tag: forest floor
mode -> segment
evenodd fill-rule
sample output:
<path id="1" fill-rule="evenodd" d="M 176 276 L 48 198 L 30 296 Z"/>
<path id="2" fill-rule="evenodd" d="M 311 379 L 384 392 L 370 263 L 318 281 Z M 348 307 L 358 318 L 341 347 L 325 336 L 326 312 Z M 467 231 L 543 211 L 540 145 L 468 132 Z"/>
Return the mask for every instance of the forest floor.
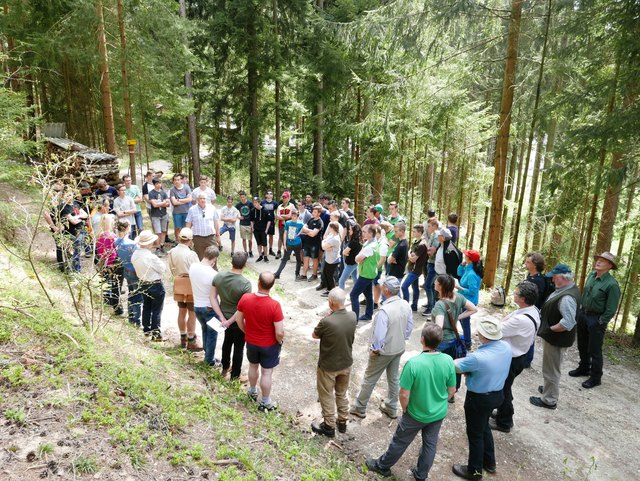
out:
<path id="1" fill-rule="evenodd" d="M 486 479 L 500 481 L 558 480 L 629 481 L 640 479 L 637 454 L 640 450 L 640 410 L 635 387 L 640 384 L 640 372 L 614 345 L 607 344 L 603 385 L 590 391 L 579 386 L 582 380 L 569 377 L 566 373 L 577 365 L 577 348 L 570 348 L 564 361 L 558 410 L 551 411 L 533 407 L 527 399 L 537 393 L 537 386 L 542 383 L 541 366 L 542 351 L 538 344 L 532 368 L 524 371 L 514 383 L 515 426 L 509 434 L 494 432 L 498 470 L 495 475 L 485 474 Z M 294 265 L 291 261 L 282 275 L 273 294 L 283 305 L 286 337 L 279 366 L 275 369 L 272 396 L 278 403 L 282 413 L 292 415 L 294 423 L 310 444 L 316 436 L 310 432 L 310 422 L 321 415 L 315 387 L 318 342 L 310 338 L 314 327 L 327 310 L 327 302 L 315 288 L 317 284 L 294 282 Z M 314 441 L 323 443 L 326 450 L 334 451 L 359 467 L 367 457 L 376 457 L 384 452 L 397 425 L 376 408 L 386 392 L 386 380 L 382 377 L 370 401 L 366 419 L 350 418 L 346 435 L 337 433 L 334 443 L 322 438 Z M 436 458 L 429 479 L 448 481 L 459 479 L 450 472 L 452 463 L 467 463 L 467 445 L 463 407 L 465 390 L 464 382 L 441 429 Z M 367 360 L 367 347 L 372 323 L 359 323 L 354 346 L 354 362 L 349 392 L 350 400 L 357 396 Z M 168 289 L 162 320 L 162 332 L 168 340 L 159 350 L 174 351 L 179 338 L 176 323 L 177 308 Z M 168 479 L 168 464 L 160 462 L 157 470 L 147 468 L 146 474 L 122 473 L 117 466 L 102 472 L 110 474 L 105 479 Z M 392 470 L 397 480 L 412 480 L 409 470 L 415 465 L 419 449 L 419 437 Z M 47 420 L 47 411 L 42 411 L 40 424 L 46 424 L 47 438 L 58 439 L 58 446 L 66 446 L 69 436 L 63 423 Z M 414 317 L 414 328 L 402 361 L 420 353 L 419 334 L 426 320 L 418 312 Z M 247 275 L 255 286 L 257 273 L 266 270 L 276 271 L 277 263 L 272 256 L 269 263 L 256 263 L 254 257 L 248 264 Z M 5 479 L 36 479 L 38 471 L 27 472 L 28 466 L 19 465 L 20 471 L 12 471 L 13 463 L 3 466 Z M 55 259 L 51 237 L 45 234 L 38 237 L 38 252 L 51 263 Z M 475 322 L 485 316 L 502 317 L 502 310 L 487 308 L 488 302 L 482 298 L 480 312 L 471 320 L 475 338 Z M 110 449 L 105 439 L 93 440 L 95 450 Z M 173 471 L 174 480 L 192 478 L 193 474 L 186 471 L 179 476 Z M 298 479 L 280 475 L 276 466 L 272 472 L 278 479 Z M 226 254 L 231 250 L 227 235 L 223 239 Z M 0 438 L 10 429 L 8 422 L 0 431 Z M 220 357 L 221 342 L 219 340 L 216 357 Z M 376 474 L 368 473 L 367 478 L 376 479 Z M 249 449 L 257 449 L 258 445 L 250 444 Z M 198 380 L 190 375 L 192 384 Z"/>
<path id="2" fill-rule="evenodd" d="M 576 346 L 569 349 L 562 367 L 562 376 L 558 409 L 549 411 L 529 404 L 529 396 L 537 395 L 537 388 L 542 382 L 541 366 L 542 348 L 538 342 L 532 368 L 524 371 L 514 382 L 515 425 L 510 433 L 494 432 L 498 470 L 495 475 L 485 474 L 486 479 L 499 481 L 532 480 L 548 481 L 573 480 L 630 481 L 640 479 L 640 466 L 637 462 L 637 453 L 640 448 L 640 408 L 635 387 L 640 384 L 640 374 L 636 366 L 621 362 L 619 355 L 611 345 L 607 350 L 605 372 L 602 385 L 589 391 L 581 387 L 582 378 L 571 378 L 565 373 L 577 366 L 578 354 Z M 278 400 L 283 410 L 298 413 L 301 429 L 308 429 L 312 420 L 319 417 L 320 409 L 315 390 L 315 378 L 318 344 L 311 336 L 314 327 L 328 309 L 327 301 L 315 289 L 317 283 L 294 282 L 294 264 L 290 263 L 277 282 L 279 299 L 283 305 L 286 336 L 280 365 L 274 372 L 273 397 Z M 346 434 L 337 434 L 336 440 L 350 459 L 357 463 L 364 462 L 366 457 L 376 457 L 384 453 L 397 424 L 379 411 L 378 406 L 386 394 L 386 378 L 382 376 L 369 403 L 367 417 L 362 420 L 351 416 Z M 466 464 L 468 454 L 463 405 L 466 390 L 464 381 L 441 429 L 436 458 L 429 479 L 449 481 L 459 479 L 450 471 L 453 463 Z M 357 396 L 367 361 L 371 323 L 359 323 L 354 344 L 354 361 L 349 392 L 351 400 Z M 398 480 L 413 480 L 409 470 L 414 466 L 421 446 L 417 438 L 392 471 Z M 414 314 L 414 328 L 401 363 L 421 352 L 420 333 L 426 321 L 419 312 Z M 474 350 L 477 343 L 475 323 L 483 317 L 503 317 L 502 310 L 486 308 L 488 302 L 482 298 L 479 314 L 473 316 Z M 250 268 L 259 271 L 277 269 L 276 263 L 272 257 L 268 264 L 250 261 Z M 225 248 L 231 248 L 225 235 Z"/>

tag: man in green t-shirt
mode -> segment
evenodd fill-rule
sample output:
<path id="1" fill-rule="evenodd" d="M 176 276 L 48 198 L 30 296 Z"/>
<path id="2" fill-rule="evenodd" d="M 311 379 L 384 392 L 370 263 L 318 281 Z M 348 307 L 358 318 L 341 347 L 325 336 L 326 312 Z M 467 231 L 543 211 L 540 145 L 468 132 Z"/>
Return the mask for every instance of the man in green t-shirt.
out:
<path id="1" fill-rule="evenodd" d="M 231 271 L 218 273 L 214 278 L 210 297 L 213 309 L 222 325 L 226 330 L 222 348 L 222 374 L 225 378 L 230 372 L 230 378 L 235 379 L 239 378 L 241 382 L 248 380 L 247 376 L 241 376 L 241 371 L 245 341 L 244 333 L 236 323 L 236 313 L 238 303 L 244 294 L 251 292 L 251 282 L 242 275 L 248 258 L 247 252 L 234 252 L 231 259 L 232 267 Z M 233 349 L 233 358 L 231 352 Z"/>
<path id="2" fill-rule="evenodd" d="M 367 468 L 384 476 L 391 476 L 390 468 L 399 460 L 418 432 L 422 432 L 422 446 L 416 467 L 411 470 L 415 480 L 423 480 L 427 478 L 435 457 L 438 438 L 443 419 L 447 416 L 448 401 L 455 393 L 456 380 L 454 363 L 450 356 L 437 351 L 437 347 L 442 340 L 442 330 L 436 323 L 427 323 L 421 332 L 422 353 L 410 359 L 405 365 L 400 380 L 401 389 L 399 397 L 403 413 L 391 442 L 386 452 L 377 459 L 370 458 L 366 460 Z"/>

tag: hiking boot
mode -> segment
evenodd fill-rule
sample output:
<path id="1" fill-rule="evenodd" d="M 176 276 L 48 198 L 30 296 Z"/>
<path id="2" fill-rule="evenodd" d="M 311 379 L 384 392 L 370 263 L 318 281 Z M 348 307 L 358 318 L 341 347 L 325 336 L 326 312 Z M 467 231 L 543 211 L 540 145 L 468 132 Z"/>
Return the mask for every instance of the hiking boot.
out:
<path id="1" fill-rule="evenodd" d="M 330 427 L 326 425 L 324 421 L 318 424 L 315 420 L 311 425 L 312 432 L 332 438 L 335 437 L 335 428 Z"/>
<path id="2" fill-rule="evenodd" d="M 394 410 L 387 407 L 383 401 L 380 405 L 379 407 L 380 411 L 390 418 L 392 419 L 396 419 L 398 417 L 397 412 L 397 410 Z"/>
<path id="3" fill-rule="evenodd" d="M 196 335 L 192 338 L 188 339 L 188 340 L 186 348 L 191 352 L 201 352 L 203 351 L 203 347 L 199 345 L 198 345 Z"/>
<path id="4" fill-rule="evenodd" d="M 506 433 L 510 433 L 511 428 L 503 426 L 497 424 L 496 420 L 492 418 L 490 418 L 488 424 L 490 428 L 490 429 L 495 430 Z"/>
<path id="5" fill-rule="evenodd" d="M 587 369 L 576 368 L 576 369 L 569 371 L 568 374 L 571 377 L 583 377 L 581 376 L 587 377 L 590 375 L 590 371 L 591 370 Z"/>
<path id="6" fill-rule="evenodd" d="M 391 470 L 389 469 L 383 469 L 378 466 L 378 463 L 376 459 L 368 458 L 365 463 L 366 467 L 371 471 L 375 472 L 385 477 L 390 477 L 391 475 Z"/>
<path id="7" fill-rule="evenodd" d="M 308 282 L 313 282 L 317 280 L 318 279 L 318 275 L 316 274 L 314 274 L 308 278 Z"/>
<path id="8" fill-rule="evenodd" d="M 306 276 L 301 275 L 297 275 L 299 276 L 296 276 L 295 281 L 299 282 L 302 281 L 306 281 L 308 280 Z"/>
<path id="9" fill-rule="evenodd" d="M 154 331 L 151 335 L 151 341 L 154 342 L 164 342 L 164 338 L 162 336 L 160 332 Z"/>
<path id="10" fill-rule="evenodd" d="M 184 349 L 185 348 L 187 348 L 188 342 L 188 338 L 187 334 L 181 334 L 180 339 L 180 347 Z"/>
<path id="11" fill-rule="evenodd" d="M 366 413 L 360 410 L 354 406 L 352 406 L 349 411 L 349 413 L 353 415 L 362 419 L 366 418 Z"/>
<path id="12" fill-rule="evenodd" d="M 269 404 L 264 404 L 266 403 L 261 402 L 258 407 L 259 412 L 269 412 L 274 411 L 278 409 L 277 403 L 273 402 Z"/>
<path id="13" fill-rule="evenodd" d="M 258 397 L 258 392 L 253 392 L 249 389 L 248 388 L 247 393 L 248 397 L 253 401 L 256 402 Z"/>
<path id="14" fill-rule="evenodd" d="M 320 285 L 315 288 L 316 291 L 325 290 L 325 286 L 321 283 Z"/>
<path id="15" fill-rule="evenodd" d="M 337 428 L 340 433 L 346 433 L 347 429 L 347 422 L 346 420 L 344 421 L 337 421 Z"/>

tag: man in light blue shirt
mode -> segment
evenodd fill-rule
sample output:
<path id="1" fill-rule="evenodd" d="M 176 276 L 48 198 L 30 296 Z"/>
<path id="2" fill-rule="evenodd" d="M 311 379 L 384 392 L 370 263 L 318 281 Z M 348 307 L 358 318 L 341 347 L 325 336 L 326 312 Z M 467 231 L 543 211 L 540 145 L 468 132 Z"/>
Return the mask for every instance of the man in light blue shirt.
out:
<path id="1" fill-rule="evenodd" d="M 376 384 L 383 372 L 387 371 L 388 387 L 388 396 L 380 406 L 380 410 L 392 419 L 397 418 L 399 387 L 399 367 L 401 357 L 405 350 L 406 340 L 410 337 L 413 326 L 413 318 L 411 308 L 408 302 L 398 296 L 400 289 L 400 282 L 396 277 L 388 276 L 382 281 L 382 294 L 385 300 L 375 317 L 372 331 L 368 363 L 359 395 L 350 409 L 350 413 L 361 418 L 366 418 L 366 409 L 369 399 Z"/>
<path id="2" fill-rule="evenodd" d="M 479 340 L 481 344 L 476 352 L 465 357 L 455 360 L 456 372 L 466 374 L 466 380 L 467 392 L 464 404 L 467 436 L 469 445 L 468 465 L 454 464 L 452 470 L 454 474 L 464 479 L 475 480 L 482 479 L 483 468 L 491 473 L 495 473 L 496 467 L 494 444 L 489 422 L 490 416 L 493 410 L 501 405 L 504 398 L 503 389 L 509 370 L 512 354 L 510 345 L 502 340 L 501 326 L 498 320 L 492 319 L 484 319 L 479 322 L 477 327 Z"/>

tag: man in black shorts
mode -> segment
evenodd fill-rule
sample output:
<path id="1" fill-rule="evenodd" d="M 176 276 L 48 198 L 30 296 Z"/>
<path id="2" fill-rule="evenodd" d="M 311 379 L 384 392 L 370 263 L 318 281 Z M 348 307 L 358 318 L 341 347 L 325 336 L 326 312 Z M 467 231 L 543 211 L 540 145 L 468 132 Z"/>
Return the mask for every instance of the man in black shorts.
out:
<path id="1" fill-rule="evenodd" d="M 303 276 L 306 277 L 309 266 L 309 261 L 311 258 L 313 265 L 313 274 L 308 280 L 312 282 L 318 279 L 318 268 L 320 251 L 322 238 L 320 234 L 323 230 L 324 225 L 320 217 L 322 209 L 320 206 L 315 206 L 312 210 L 312 217 L 302 229 L 300 233 L 306 236 L 303 239 L 303 249 L 304 253 L 303 266 Z"/>
<path id="2" fill-rule="evenodd" d="M 256 263 L 264 260 L 264 262 L 268 262 L 267 237 L 269 230 L 274 222 L 274 212 L 265 210 L 258 197 L 254 197 L 253 200 L 254 209 L 250 212 L 250 216 L 252 231 L 257 245 L 259 257 L 256 259 Z"/>
<path id="3" fill-rule="evenodd" d="M 271 216 L 271 223 L 267 231 L 268 238 L 269 244 L 269 254 L 273 256 L 277 256 L 276 255 L 273 250 L 273 237 L 275 233 L 275 216 L 278 205 L 278 202 L 273 199 L 273 191 L 267 191 L 265 195 L 265 199 L 261 203 L 262 207 L 267 214 Z M 265 256 L 266 259 L 266 253 Z"/>
<path id="4" fill-rule="evenodd" d="M 260 274 L 258 282 L 258 291 L 254 293 L 244 294 L 237 305 L 236 323 L 245 334 L 247 358 L 250 364 L 248 373 L 249 383 L 248 395 L 252 400 L 256 401 L 258 397 L 258 379 L 260 373 L 260 381 L 261 401 L 258 407 L 259 411 L 270 411 L 277 408 L 277 404 L 270 399 L 273 369 L 279 364 L 281 347 L 284 335 L 284 316 L 279 302 L 270 297 L 270 291 L 276 281 L 273 273 L 267 271 Z"/>

